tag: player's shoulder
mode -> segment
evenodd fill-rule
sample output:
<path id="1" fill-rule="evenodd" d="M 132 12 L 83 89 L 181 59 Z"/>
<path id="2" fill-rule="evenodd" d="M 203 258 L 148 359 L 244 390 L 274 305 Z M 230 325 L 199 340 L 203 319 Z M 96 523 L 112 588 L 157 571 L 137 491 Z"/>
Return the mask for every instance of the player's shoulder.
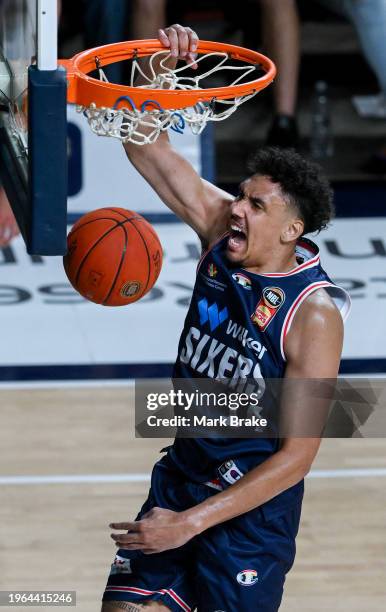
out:
<path id="1" fill-rule="evenodd" d="M 295 367 L 296 371 L 301 372 L 303 377 L 326 377 L 335 376 L 338 369 L 343 343 L 343 322 L 340 312 L 327 292 L 323 289 L 319 289 L 308 296 L 297 311 L 285 342 L 285 351 L 287 362 Z"/>
<path id="2" fill-rule="evenodd" d="M 333 333 L 343 325 L 342 317 L 332 298 L 324 288 L 321 288 L 312 292 L 304 301 L 301 305 L 295 317 L 293 324 L 293 331 L 307 330 L 311 327 L 314 332 L 321 331 L 324 333 Z"/>
<path id="3" fill-rule="evenodd" d="M 310 315 L 313 313 L 323 313 L 327 315 L 332 314 L 340 315 L 339 311 L 335 303 L 325 288 L 319 288 L 311 293 L 304 301 L 302 305 L 303 310 L 310 313 Z"/>

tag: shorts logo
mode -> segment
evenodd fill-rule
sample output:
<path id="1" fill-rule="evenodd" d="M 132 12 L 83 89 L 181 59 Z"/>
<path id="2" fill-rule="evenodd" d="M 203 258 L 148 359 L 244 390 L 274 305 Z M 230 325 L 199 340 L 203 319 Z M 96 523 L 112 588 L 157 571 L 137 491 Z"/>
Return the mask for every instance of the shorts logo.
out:
<path id="1" fill-rule="evenodd" d="M 234 273 L 233 275 L 232 273 L 232 278 L 245 289 L 247 290 L 251 290 L 251 280 L 245 275 L 241 273 Z"/>
<path id="2" fill-rule="evenodd" d="M 258 580 L 258 575 L 256 570 L 248 569 L 242 571 L 237 574 L 237 582 L 243 586 L 251 586 L 255 584 Z"/>
<path id="3" fill-rule="evenodd" d="M 208 273 L 211 278 L 213 278 L 217 276 L 218 271 L 216 265 L 212 263 L 211 262 L 208 266 Z"/>
<path id="4" fill-rule="evenodd" d="M 233 460 L 228 460 L 219 467 L 218 470 L 219 475 L 229 484 L 232 485 L 244 475 L 239 469 Z"/>
<path id="5" fill-rule="evenodd" d="M 132 573 L 131 564 L 131 560 L 117 555 L 116 556 L 112 565 L 110 574 L 112 575 L 125 573 L 123 574 L 128 574 Z"/>
<path id="6" fill-rule="evenodd" d="M 120 293 L 122 297 L 132 297 L 138 293 L 141 287 L 141 286 L 140 282 L 136 281 L 132 281 L 125 283 L 122 287 Z"/>
<path id="7" fill-rule="evenodd" d="M 285 300 L 285 293 L 281 288 L 275 287 L 266 287 L 263 291 L 262 296 L 256 307 L 255 311 L 251 316 L 251 320 L 257 325 L 258 325 L 261 331 L 265 331 L 265 330 Z"/>

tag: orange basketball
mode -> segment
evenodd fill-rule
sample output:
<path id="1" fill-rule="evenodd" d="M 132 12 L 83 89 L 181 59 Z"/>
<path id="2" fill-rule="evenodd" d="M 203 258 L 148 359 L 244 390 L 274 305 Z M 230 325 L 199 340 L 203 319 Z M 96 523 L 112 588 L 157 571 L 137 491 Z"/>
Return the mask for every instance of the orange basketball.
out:
<path id="1" fill-rule="evenodd" d="M 140 215 L 128 210 L 112 207 L 99 209 L 86 214 L 77 221 L 68 235 L 68 251 L 64 258 L 64 269 L 71 284 L 81 295 L 93 302 L 107 306 L 122 306 L 139 300 L 153 287 L 159 275 L 162 265 L 162 249 L 158 236 L 150 224 Z"/>

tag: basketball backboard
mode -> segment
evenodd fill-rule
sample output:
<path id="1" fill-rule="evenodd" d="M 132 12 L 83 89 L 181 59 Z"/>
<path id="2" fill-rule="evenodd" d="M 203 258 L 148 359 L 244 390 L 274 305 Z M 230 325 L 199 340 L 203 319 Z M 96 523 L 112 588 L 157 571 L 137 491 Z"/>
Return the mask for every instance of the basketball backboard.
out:
<path id="1" fill-rule="evenodd" d="M 0 172 L 2 183 L 15 214 L 29 253 L 44 255 L 62 255 L 66 249 L 66 211 L 67 189 L 66 98 L 67 84 L 65 71 L 57 66 L 57 29 L 58 13 L 56 0 L 0 0 Z"/>

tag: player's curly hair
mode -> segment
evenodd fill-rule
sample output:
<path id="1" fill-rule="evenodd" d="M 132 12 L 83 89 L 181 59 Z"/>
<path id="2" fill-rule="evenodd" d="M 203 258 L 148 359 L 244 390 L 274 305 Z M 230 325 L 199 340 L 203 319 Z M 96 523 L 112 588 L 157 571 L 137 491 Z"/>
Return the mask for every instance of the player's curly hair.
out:
<path id="1" fill-rule="evenodd" d="M 283 195 L 288 197 L 290 203 L 296 207 L 304 223 L 304 234 L 320 231 L 326 227 L 334 215 L 333 192 L 327 179 L 320 166 L 306 159 L 292 149 L 283 149 L 276 147 L 265 147 L 258 150 L 248 163 L 248 169 L 254 174 L 269 177 L 274 183 L 278 183 L 282 189 Z"/>

